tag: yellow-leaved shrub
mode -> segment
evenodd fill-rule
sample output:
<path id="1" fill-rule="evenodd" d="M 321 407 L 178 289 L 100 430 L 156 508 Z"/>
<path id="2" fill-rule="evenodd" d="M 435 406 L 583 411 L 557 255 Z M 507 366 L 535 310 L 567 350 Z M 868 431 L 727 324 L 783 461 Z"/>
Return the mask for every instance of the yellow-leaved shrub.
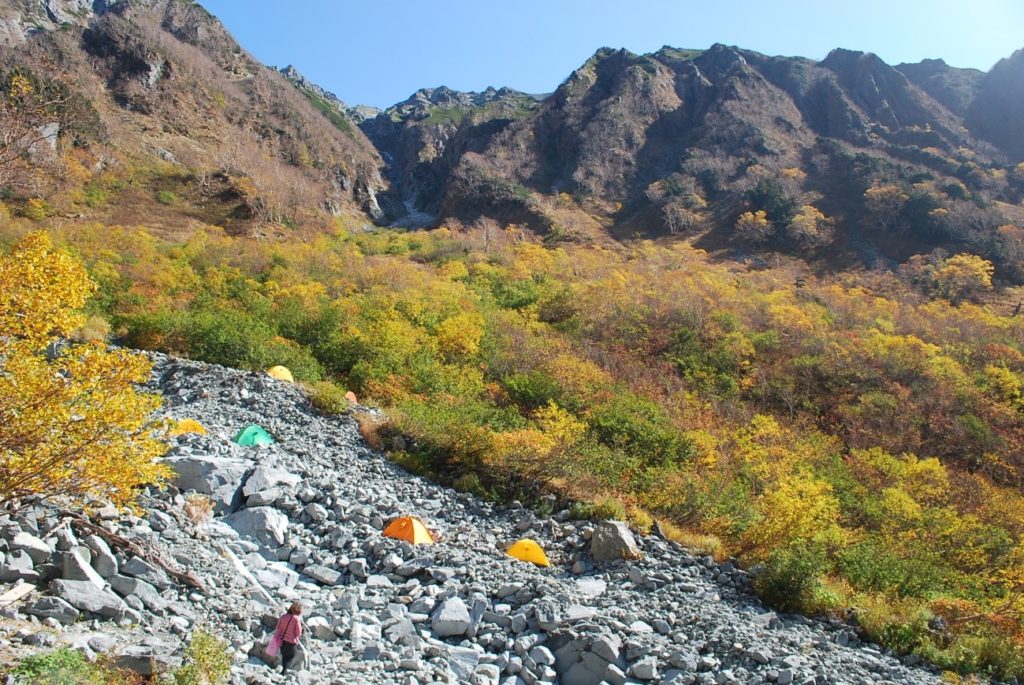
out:
<path id="1" fill-rule="evenodd" d="M 151 364 L 142 356 L 122 350 L 109 350 L 99 341 L 54 350 L 51 343 L 69 336 L 84 320 L 79 310 L 95 288 L 81 264 L 66 252 L 54 248 L 47 234 L 39 232 L 24 237 L 7 256 L 0 257 L 0 486 L 0 503 L 35 495 L 106 499 L 122 504 L 129 503 L 135 487 L 165 478 L 168 468 L 155 460 L 165 449 L 155 436 L 152 413 L 159 405 L 158 397 L 138 392 L 135 385 L 147 379 Z"/>

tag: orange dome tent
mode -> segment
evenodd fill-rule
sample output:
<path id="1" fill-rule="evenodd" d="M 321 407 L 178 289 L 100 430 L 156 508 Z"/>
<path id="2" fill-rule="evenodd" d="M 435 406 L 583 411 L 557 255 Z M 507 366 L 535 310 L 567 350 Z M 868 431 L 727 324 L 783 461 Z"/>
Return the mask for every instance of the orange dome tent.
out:
<path id="1" fill-rule="evenodd" d="M 533 563 L 539 566 L 546 567 L 551 565 L 543 550 L 536 541 L 529 539 L 521 539 L 510 546 L 507 550 L 508 555 L 523 561 Z"/>
<path id="2" fill-rule="evenodd" d="M 433 538 L 423 523 L 417 518 L 409 516 L 404 516 L 396 519 L 389 524 L 383 531 L 384 536 L 407 541 L 413 544 L 434 544 Z"/>
<path id="3" fill-rule="evenodd" d="M 277 365 L 267 369 L 267 374 L 274 378 L 279 380 L 293 383 L 294 379 L 292 374 L 289 369 L 283 366 Z"/>

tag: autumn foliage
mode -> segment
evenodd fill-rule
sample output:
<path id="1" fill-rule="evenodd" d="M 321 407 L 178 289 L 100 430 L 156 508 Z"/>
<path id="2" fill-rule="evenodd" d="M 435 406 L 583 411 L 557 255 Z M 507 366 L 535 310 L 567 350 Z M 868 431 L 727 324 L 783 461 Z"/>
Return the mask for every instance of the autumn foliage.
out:
<path id="1" fill-rule="evenodd" d="M 867 637 L 900 650 L 916 651 L 951 669 L 1006 675 L 1024 673 L 1019 594 L 1020 545 L 1024 534 L 1024 418 L 1024 319 L 1000 303 L 981 304 L 992 283 L 985 261 L 961 256 L 928 258 L 902 273 L 816 277 L 794 263 L 757 271 L 715 262 L 688 245 L 543 246 L 495 229 L 486 239 L 442 229 L 430 232 L 345 231 L 276 243 L 242 240 L 202 231 L 175 245 L 135 229 L 81 225 L 61 236 L 78 249 L 99 286 L 95 300 L 127 343 L 257 369 L 282 363 L 315 388 L 352 389 L 362 402 L 383 407 L 391 420 L 366 432 L 403 465 L 486 496 L 532 498 L 548 491 L 578 502 L 580 514 L 624 516 L 643 528 L 656 516 L 680 538 L 765 569 L 756 582 L 764 597 L 781 608 L 845 615 L 852 606 Z M 796 206 L 788 220 L 823 222 L 814 212 Z"/>
<path id="2" fill-rule="evenodd" d="M 65 348 L 46 346 L 68 336 L 85 321 L 80 310 L 95 289 L 82 264 L 65 252 L 54 248 L 45 233 L 27 235 L 0 262 L 0 420 L 0 503 L 35 495 L 112 500 L 120 504 L 130 502 L 135 487 L 160 480 L 166 469 L 154 461 L 163 449 L 154 437 L 150 414 L 159 405 L 156 397 L 138 393 L 134 385 L 147 379 L 149 367 L 145 358 L 122 350 L 110 351 L 100 343 L 86 343 Z"/>

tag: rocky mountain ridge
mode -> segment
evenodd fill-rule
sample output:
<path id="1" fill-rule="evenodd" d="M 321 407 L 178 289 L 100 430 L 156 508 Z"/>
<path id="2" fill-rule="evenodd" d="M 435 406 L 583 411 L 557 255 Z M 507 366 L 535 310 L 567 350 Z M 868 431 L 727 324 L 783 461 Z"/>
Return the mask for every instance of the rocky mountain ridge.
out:
<path id="1" fill-rule="evenodd" d="M 413 227 L 441 225 L 516 225 L 553 240 L 688 236 L 704 249 L 747 252 L 764 249 L 795 253 L 824 265 L 893 266 L 935 250 L 977 253 L 995 263 L 999 279 L 1024 280 L 1021 241 L 998 228 L 1024 223 L 1024 151 L 1018 129 L 1024 107 L 1024 50 L 984 72 L 950 67 L 940 60 L 892 66 L 870 53 L 837 48 L 821 61 L 767 55 L 719 43 L 703 51 L 666 47 L 647 55 L 602 47 L 549 95 L 535 96 L 504 88 L 464 94 L 444 87 L 423 89 L 385 111 L 349 106 L 290 67 L 281 72 L 254 61 L 201 5 L 180 0 L 1 0 L 0 37 L 8 76 L 21 67 L 67 84 L 92 108 L 97 124 L 88 131 L 60 131 L 57 148 L 83 166 L 81 176 L 118 167 L 186 177 L 188 201 L 173 209 L 154 207 L 172 227 L 195 219 L 241 234 L 267 226 L 328 225 L 328 217 L 359 212 L 358 220 Z M 131 211 L 91 212 L 77 208 L 84 218 L 123 225 L 140 221 Z M 740 217 L 762 211 L 764 224 L 737 230 Z M 67 184 L 67 165 L 54 164 L 51 185 Z M 891 206 L 866 194 L 870 188 L 890 188 Z M 24 191 L 21 199 L 48 193 L 39 187 Z"/>
<path id="2" fill-rule="evenodd" d="M 40 647 L 67 645 L 91 655 L 107 651 L 121 665 L 143 672 L 178 662 L 187 636 L 200 626 L 227 638 L 233 652 L 232 683 L 269 683 L 283 680 L 265 662 L 263 648 L 278 614 L 293 600 L 305 605 L 304 666 L 297 683 L 471 683 L 482 685 L 637 683 L 935 683 L 936 674 L 859 643 L 853 627 L 768 612 L 748 591 L 749 575 L 732 564 L 692 556 L 677 545 L 653 536 L 635 539 L 622 525 L 572 521 L 566 511 L 540 513 L 517 506 L 498 506 L 409 475 L 363 444 L 352 418 L 318 416 L 295 387 L 265 376 L 154 355 L 155 366 L 149 389 L 163 394 L 168 417 L 201 419 L 208 433 L 179 435 L 168 458 L 178 474 L 175 487 L 142 495 L 140 517 L 100 509 L 93 527 L 63 524 L 58 512 L 40 505 L 0 516 L 0 580 L 29 591 L 1 610 L 0 651 L 8 662 Z M 381 529 L 393 516 L 420 515 L 439 540 L 434 546 L 415 546 L 381 536 Z M 504 555 L 503 546 L 523 536 L 539 540 L 553 563 L 546 570 Z M 243 449 L 230 436 L 252 422 L 267 427 L 277 440 L 274 445 Z M 197 492 L 212 500 L 213 519 L 186 516 Z"/>

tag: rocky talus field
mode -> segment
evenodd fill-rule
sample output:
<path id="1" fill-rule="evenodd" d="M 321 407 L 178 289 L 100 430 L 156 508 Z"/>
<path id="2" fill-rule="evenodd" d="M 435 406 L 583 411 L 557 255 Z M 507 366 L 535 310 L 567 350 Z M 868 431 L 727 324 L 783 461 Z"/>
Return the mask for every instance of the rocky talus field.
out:
<path id="1" fill-rule="evenodd" d="M 27 594 L 0 607 L 0 660 L 7 662 L 38 650 L 67 644 L 88 654 L 109 653 L 121 664 L 142 671 L 179 662 L 189 635 L 199 627 L 227 639 L 234 654 L 231 683 L 470 683 L 477 685 L 688 683 L 935 683 L 937 673 L 859 642 L 853 627 L 770 612 L 751 595 L 746 571 L 692 555 L 675 544 L 653 536 L 635 538 L 621 524 L 573 521 L 565 510 L 545 516 L 516 505 L 499 506 L 410 475 L 364 444 L 353 418 L 319 416 L 296 387 L 262 375 L 155 355 L 151 390 L 162 393 L 167 416 L 200 420 L 209 433 L 178 436 L 168 458 L 179 475 L 173 488 L 143 494 L 138 517 L 100 509 L 93 519 L 116 539 L 40 505 L 0 518 L 0 595 Z M 304 605 L 303 670 L 286 678 L 266 664 L 263 650 L 278 615 L 296 599 Z M 383 527 L 396 516 L 419 515 L 439 538 L 434 546 L 415 546 L 381 536 Z M 505 556 L 504 546 L 524 536 L 541 542 L 552 563 L 545 569 Z M 245 448 L 231 438 L 249 424 L 261 424 L 278 439 L 274 445 Z M 208 495 L 216 505 L 211 519 L 188 513 L 188 490 Z"/>

